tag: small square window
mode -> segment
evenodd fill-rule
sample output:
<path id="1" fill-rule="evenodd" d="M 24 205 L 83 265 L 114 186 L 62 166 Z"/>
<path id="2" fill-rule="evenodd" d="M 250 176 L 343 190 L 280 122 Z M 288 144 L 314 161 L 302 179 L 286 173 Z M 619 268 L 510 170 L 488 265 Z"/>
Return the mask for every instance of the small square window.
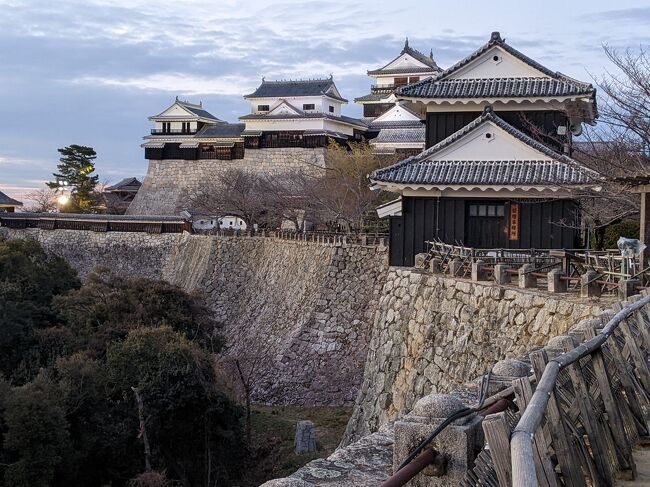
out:
<path id="1" fill-rule="evenodd" d="M 492 217 L 496 216 L 496 207 L 493 205 L 489 205 L 487 209 L 487 216 Z"/>
<path id="2" fill-rule="evenodd" d="M 497 216 L 500 217 L 504 217 L 505 215 L 505 207 L 502 205 L 498 206 L 497 205 L 496 211 L 497 209 Z"/>
<path id="3" fill-rule="evenodd" d="M 331 106 L 329 106 L 329 111 L 330 113 L 334 113 L 334 106 L 329 105 Z"/>
<path id="4" fill-rule="evenodd" d="M 469 215 L 472 216 L 477 216 L 477 205 L 470 205 L 469 210 Z"/>
<path id="5" fill-rule="evenodd" d="M 486 205 L 479 205 L 478 208 L 478 216 L 486 216 L 487 210 L 487 209 Z"/>

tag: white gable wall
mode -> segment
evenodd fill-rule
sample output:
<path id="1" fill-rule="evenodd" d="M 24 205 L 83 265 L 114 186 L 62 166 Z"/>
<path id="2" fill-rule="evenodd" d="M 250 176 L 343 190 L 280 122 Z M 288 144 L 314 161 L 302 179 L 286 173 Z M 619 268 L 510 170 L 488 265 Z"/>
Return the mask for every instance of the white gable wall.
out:
<path id="1" fill-rule="evenodd" d="M 395 106 L 374 120 L 375 122 L 398 121 L 417 121 L 422 120 L 410 111 L 405 109 L 402 105 L 396 105 Z"/>
<path id="2" fill-rule="evenodd" d="M 432 156 L 426 160 L 444 160 L 453 161 L 482 160 L 486 161 L 497 160 L 550 160 L 549 156 L 525 144 L 521 141 L 503 130 L 491 122 L 487 122 L 469 135 L 464 137 Z M 490 137 L 485 136 L 490 133 Z"/>
<path id="3" fill-rule="evenodd" d="M 394 69 L 412 67 L 429 67 L 424 63 L 418 60 L 409 54 L 404 53 L 383 68 L 381 69 Z"/>
<path id="4" fill-rule="evenodd" d="M 462 68 L 448 76 L 446 79 L 476 79 L 489 78 L 512 77 L 539 77 L 548 78 L 547 75 L 523 62 L 497 45 L 493 47 L 476 59 L 472 61 Z"/>
<path id="5" fill-rule="evenodd" d="M 303 110 L 303 104 L 315 104 L 315 112 L 322 113 L 329 113 L 329 106 L 333 106 L 334 110 L 333 114 L 337 116 L 341 115 L 341 110 L 342 102 L 334 100 L 321 96 L 307 96 L 303 97 L 284 97 L 262 98 L 250 98 L 251 106 L 251 113 L 255 114 L 266 113 L 258 110 L 258 105 L 269 105 L 270 110 L 279 105 L 284 100 L 293 106 L 300 110 Z"/>
<path id="6" fill-rule="evenodd" d="M 173 117 L 177 116 L 184 117 L 193 116 L 191 117 L 196 117 L 196 115 L 190 112 L 179 105 L 175 103 L 175 104 L 163 112 L 160 116 L 167 117 Z"/>

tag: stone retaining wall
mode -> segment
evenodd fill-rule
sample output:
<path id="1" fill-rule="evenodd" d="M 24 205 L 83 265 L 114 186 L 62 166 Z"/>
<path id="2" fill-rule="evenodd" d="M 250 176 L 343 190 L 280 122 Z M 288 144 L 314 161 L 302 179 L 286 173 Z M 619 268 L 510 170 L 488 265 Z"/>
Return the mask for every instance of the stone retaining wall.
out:
<path id="1" fill-rule="evenodd" d="M 325 148 L 281 148 L 279 149 L 246 149 L 244 158 L 232 160 L 150 160 L 147 174 L 141 187 L 126 214 L 133 215 L 165 215 L 176 214 L 185 208 L 184 201 L 188 192 L 200 188 L 202 184 L 214 181 L 217 174 L 232 168 L 271 174 L 280 174 L 290 171 L 315 171 L 325 167 Z"/>
<path id="2" fill-rule="evenodd" d="M 348 404 L 354 401 L 361 383 L 373 316 L 387 272 L 387 249 L 383 247 L 280 240 L 266 237 L 224 237 L 181 234 L 152 234 L 129 232 L 99 232 L 64 230 L 1 230 L 11 238 L 35 238 L 48 250 L 67 259 L 83 276 L 99 265 L 125 274 L 164 279 L 189 291 L 203 291 L 218 321 L 223 322 L 223 333 L 227 341 L 227 355 L 258 361 L 253 388 L 253 400 L 263 403 L 282 404 Z"/>
<path id="3" fill-rule="evenodd" d="M 408 412 L 419 398 L 432 393 L 446 393 L 459 384 L 481 375 L 498 360 L 522 355 L 535 347 L 545 344 L 550 338 L 564 333 L 583 319 L 600 315 L 603 301 L 581 299 L 577 297 L 499 286 L 488 282 L 480 283 L 407 269 L 391 268 L 384 286 L 376 313 L 365 367 L 363 384 L 344 438 L 343 445 L 378 430 L 380 426 Z"/>

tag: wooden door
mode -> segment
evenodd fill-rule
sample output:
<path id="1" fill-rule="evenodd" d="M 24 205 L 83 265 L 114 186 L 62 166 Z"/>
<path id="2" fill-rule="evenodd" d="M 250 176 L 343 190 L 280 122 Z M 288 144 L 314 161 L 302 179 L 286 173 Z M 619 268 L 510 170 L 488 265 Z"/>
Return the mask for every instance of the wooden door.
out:
<path id="1" fill-rule="evenodd" d="M 477 248 L 506 248 L 508 243 L 506 208 L 504 202 L 496 201 L 472 201 L 467 203 L 467 215 L 466 238 L 465 245 Z"/>

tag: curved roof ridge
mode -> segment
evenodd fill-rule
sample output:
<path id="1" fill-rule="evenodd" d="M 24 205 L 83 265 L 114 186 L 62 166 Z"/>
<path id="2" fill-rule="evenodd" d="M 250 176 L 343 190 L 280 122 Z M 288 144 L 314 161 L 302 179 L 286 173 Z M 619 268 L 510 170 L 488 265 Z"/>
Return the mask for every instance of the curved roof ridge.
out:
<path id="1" fill-rule="evenodd" d="M 401 87 L 396 90 L 396 94 L 407 97 L 412 96 L 417 96 L 414 91 L 417 93 L 417 88 L 427 85 L 431 85 L 444 81 L 446 82 L 457 81 L 448 79 L 449 76 L 478 58 L 494 46 L 498 46 L 516 58 L 550 78 L 554 80 L 571 84 L 588 92 L 596 93 L 592 84 L 574 79 L 557 71 L 553 71 L 519 51 L 505 42 L 499 32 L 493 32 L 488 42 L 473 52 L 450 67 L 431 77 L 412 84 Z M 514 77 L 480 78 L 484 80 L 499 80 L 518 79 L 523 80 L 528 79 L 539 80 L 545 78 L 540 76 L 538 77 Z M 460 78 L 460 80 L 476 82 L 475 78 Z"/>
<path id="2" fill-rule="evenodd" d="M 427 159 L 431 156 L 472 132 L 488 121 L 492 122 L 500 128 L 514 137 L 536 150 L 547 156 L 552 160 L 566 164 L 586 174 L 590 178 L 596 179 L 602 177 L 599 173 L 583 165 L 577 161 L 567 156 L 556 151 L 519 130 L 506 122 L 497 115 L 490 106 L 487 106 L 482 114 L 477 118 L 456 132 L 429 148 L 417 155 L 408 158 L 388 167 L 376 170 L 368 177 L 372 178 L 376 178 L 388 173 L 396 171 L 411 164 L 428 162 Z"/>

